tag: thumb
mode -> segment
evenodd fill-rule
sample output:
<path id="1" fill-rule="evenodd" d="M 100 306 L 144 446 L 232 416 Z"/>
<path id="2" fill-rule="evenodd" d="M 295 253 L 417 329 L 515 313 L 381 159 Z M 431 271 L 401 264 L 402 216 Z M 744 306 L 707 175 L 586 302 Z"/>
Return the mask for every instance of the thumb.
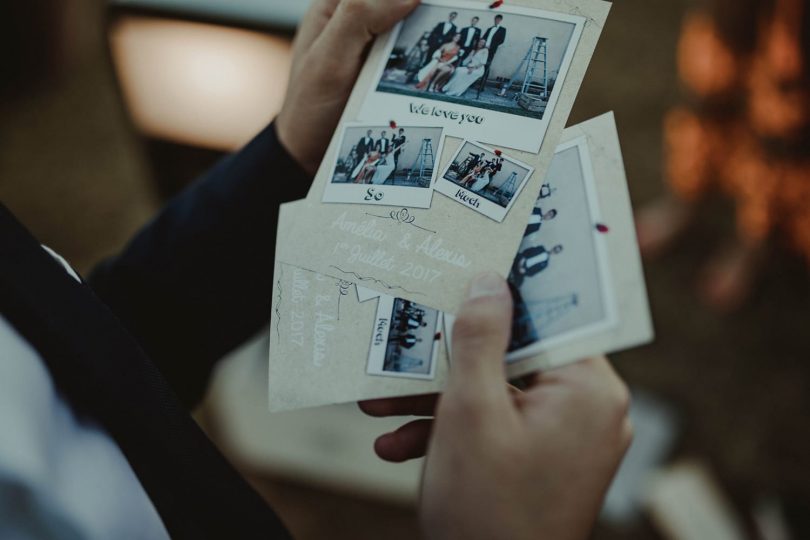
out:
<path id="1" fill-rule="evenodd" d="M 468 298 L 461 308 L 453 327 L 452 358 L 451 372 L 447 392 L 451 400 L 454 395 L 468 403 L 479 403 L 488 408 L 495 401 L 508 402 L 504 362 L 511 331 L 513 303 L 506 281 L 495 273 L 481 275 L 470 284 Z"/>
<path id="2" fill-rule="evenodd" d="M 323 32 L 317 46 L 329 54 L 338 54 L 343 58 L 360 58 L 365 49 L 375 36 L 389 30 L 398 22 L 411 13 L 419 4 L 421 0 L 341 0 L 336 9 L 333 16 Z"/>

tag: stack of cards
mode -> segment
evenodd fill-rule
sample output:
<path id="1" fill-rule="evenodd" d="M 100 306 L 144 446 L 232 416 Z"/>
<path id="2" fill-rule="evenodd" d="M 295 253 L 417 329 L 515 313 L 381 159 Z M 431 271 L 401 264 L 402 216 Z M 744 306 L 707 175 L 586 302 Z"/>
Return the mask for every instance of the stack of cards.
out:
<path id="1" fill-rule="evenodd" d="M 464 300 L 465 285 L 475 276 L 492 270 L 508 278 L 515 302 L 512 340 L 507 360 L 510 377 L 649 342 L 653 333 L 617 132 L 612 113 L 563 130 L 611 5 L 599 0 L 513 0 L 495 9 L 476 1 L 423 0 L 422 5 L 389 34 L 378 38 L 360 77 L 307 199 L 282 206 L 278 233 L 270 356 L 269 400 L 273 411 L 367 399 L 440 392 L 448 372 L 453 315 Z"/>

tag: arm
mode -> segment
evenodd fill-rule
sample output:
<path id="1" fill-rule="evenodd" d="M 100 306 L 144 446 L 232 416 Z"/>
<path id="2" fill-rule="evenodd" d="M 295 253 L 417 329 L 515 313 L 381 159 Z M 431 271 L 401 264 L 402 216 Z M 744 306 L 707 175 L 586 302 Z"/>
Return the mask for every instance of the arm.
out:
<path id="1" fill-rule="evenodd" d="M 279 203 L 303 197 L 323 157 L 361 67 L 367 47 L 375 35 L 384 33 L 416 7 L 418 0 L 392 0 L 382 3 L 365 0 L 316 0 L 301 25 L 294 43 L 289 92 L 277 120 L 240 152 L 228 158 L 175 200 L 117 257 L 100 265 L 91 278 L 92 285 L 132 332 L 184 402 L 191 406 L 201 397 L 215 362 L 269 322 L 275 234 Z"/>
<path id="2" fill-rule="evenodd" d="M 295 162 L 278 141 L 274 126 L 270 126 L 241 151 L 226 159 L 173 201 L 137 235 L 121 254 L 99 265 L 90 277 L 91 286 L 138 339 L 145 350 L 185 401 L 190 404 L 200 398 L 215 362 L 254 334 L 269 321 L 275 235 L 279 204 L 306 196 L 311 179 Z"/>

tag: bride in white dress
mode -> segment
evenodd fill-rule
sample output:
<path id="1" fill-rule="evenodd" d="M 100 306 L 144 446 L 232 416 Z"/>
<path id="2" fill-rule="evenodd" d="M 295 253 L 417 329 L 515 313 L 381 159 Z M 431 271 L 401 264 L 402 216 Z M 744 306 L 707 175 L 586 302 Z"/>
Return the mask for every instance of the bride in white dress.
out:
<path id="1" fill-rule="evenodd" d="M 492 182 L 493 172 L 490 167 L 485 167 L 480 173 L 480 174 L 470 189 L 474 192 L 479 193 L 484 189 Z"/>
<path id="2" fill-rule="evenodd" d="M 446 95 L 459 97 L 463 95 L 470 87 L 484 75 L 489 55 L 485 40 L 479 40 L 473 53 L 465 59 L 461 66 L 453 74 L 449 82 L 444 86 L 443 90 Z"/>

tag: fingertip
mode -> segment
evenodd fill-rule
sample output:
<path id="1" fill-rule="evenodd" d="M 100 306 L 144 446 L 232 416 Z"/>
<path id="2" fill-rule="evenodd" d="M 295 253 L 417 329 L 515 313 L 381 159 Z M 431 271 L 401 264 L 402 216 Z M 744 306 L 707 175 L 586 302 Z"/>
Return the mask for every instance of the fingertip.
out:
<path id="1" fill-rule="evenodd" d="M 426 454 L 428 443 L 432 429 L 433 421 L 426 418 L 409 422 L 393 432 L 387 433 L 377 438 L 374 444 L 374 448 L 376 455 L 385 461 L 395 463 L 401 463 L 422 457 Z"/>
<path id="2" fill-rule="evenodd" d="M 399 0 L 395 3 L 383 3 L 374 1 L 375 8 L 379 9 L 379 17 L 370 25 L 370 29 L 374 35 L 380 34 L 389 30 L 397 23 L 407 17 L 421 4 L 421 0 Z"/>
<path id="3" fill-rule="evenodd" d="M 493 272 L 481 274 L 474 278 L 469 285 L 467 291 L 467 300 L 474 300 L 480 298 L 492 298 L 505 297 L 509 295 L 509 291 L 508 286 L 504 278 Z"/>
<path id="4" fill-rule="evenodd" d="M 379 418 L 393 416 L 433 416 L 438 398 L 438 394 L 426 394 L 423 395 L 376 399 L 366 400 L 358 402 L 359 409 L 368 416 Z"/>
<path id="5" fill-rule="evenodd" d="M 372 417 L 377 417 L 384 416 L 379 409 L 379 402 L 375 400 L 370 400 L 368 401 L 361 401 L 357 402 L 358 408 L 365 414 Z"/>
<path id="6" fill-rule="evenodd" d="M 397 441 L 397 436 L 395 432 L 382 435 L 375 440 L 374 447 L 375 454 L 382 460 L 393 463 L 401 463 L 407 460 L 403 457 L 401 448 Z"/>

